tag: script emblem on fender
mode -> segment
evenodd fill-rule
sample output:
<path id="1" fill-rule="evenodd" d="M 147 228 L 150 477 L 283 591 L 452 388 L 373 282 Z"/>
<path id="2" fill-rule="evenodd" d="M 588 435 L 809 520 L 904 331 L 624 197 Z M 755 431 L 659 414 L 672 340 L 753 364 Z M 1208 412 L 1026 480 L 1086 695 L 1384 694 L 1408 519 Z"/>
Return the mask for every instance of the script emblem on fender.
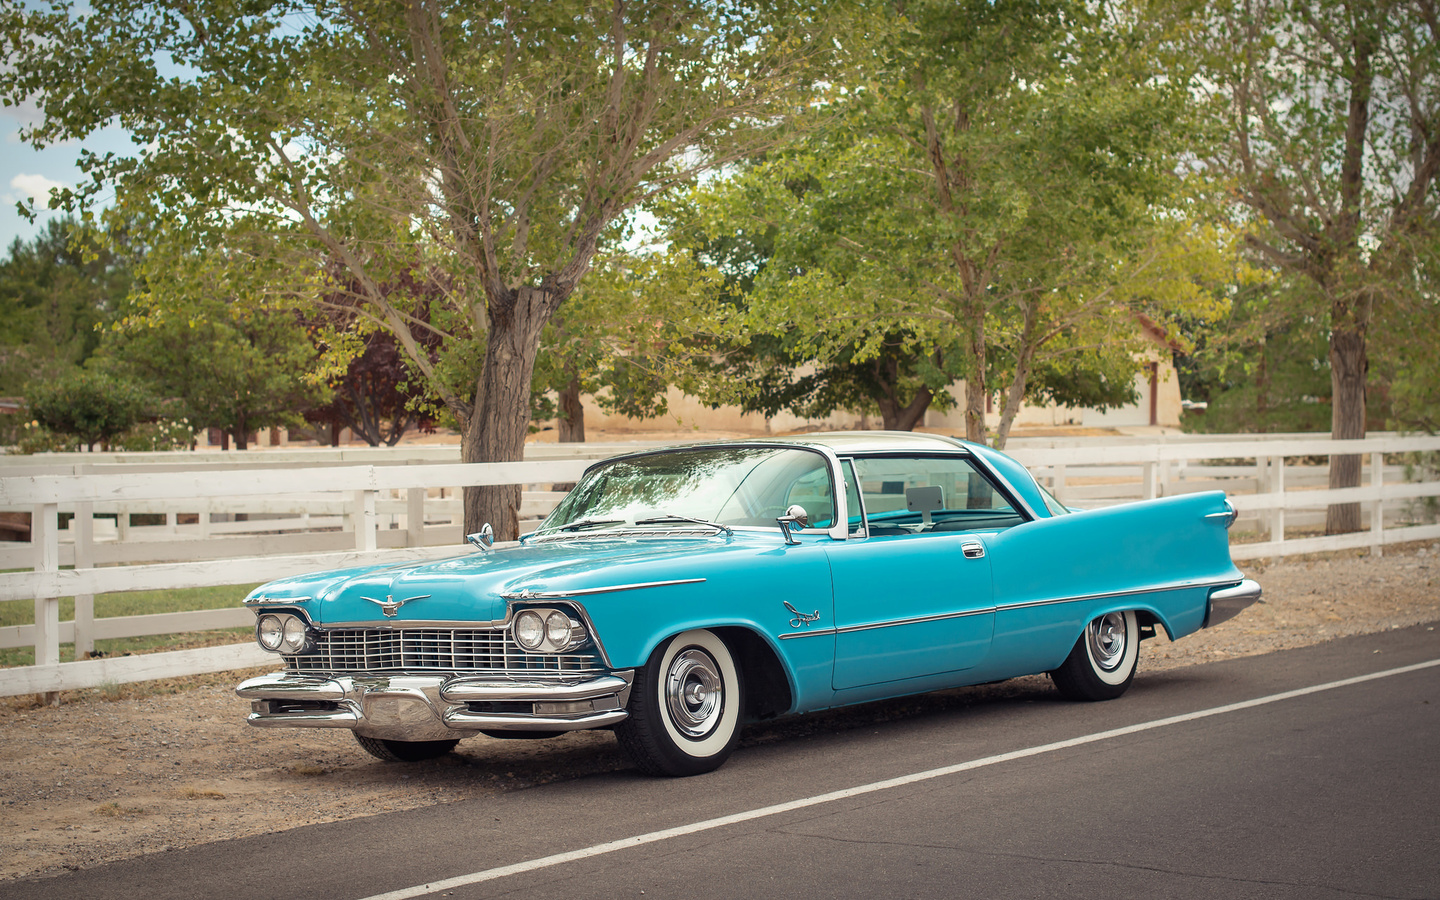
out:
<path id="1" fill-rule="evenodd" d="M 789 624 L 791 628 L 808 627 L 812 623 L 819 620 L 820 614 L 818 609 L 814 612 L 810 614 L 803 613 L 792 605 L 787 600 L 783 603 L 787 609 L 793 616 L 790 620 Z"/>

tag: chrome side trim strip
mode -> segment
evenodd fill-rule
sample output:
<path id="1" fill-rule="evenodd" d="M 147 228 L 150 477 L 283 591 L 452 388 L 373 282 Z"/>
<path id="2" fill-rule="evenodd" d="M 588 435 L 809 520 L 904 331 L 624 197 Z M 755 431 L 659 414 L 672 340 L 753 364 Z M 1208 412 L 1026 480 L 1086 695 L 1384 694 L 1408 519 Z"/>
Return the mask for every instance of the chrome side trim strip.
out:
<path id="1" fill-rule="evenodd" d="M 834 628 L 824 628 L 815 630 L 783 633 L 776 636 L 780 640 L 787 640 L 823 636 L 833 636 L 837 634 L 838 630 Z"/>
<path id="2" fill-rule="evenodd" d="M 996 607 L 989 607 L 952 613 L 936 614 L 889 621 L 839 627 L 834 630 L 838 634 L 845 634 L 885 628 L 983 615 L 988 615 L 996 613 Z"/>
<path id="3" fill-rule="evenodd" d="M 1210 582 L 1180 583 L 1163 586 L 1012 603 L 961 612 L 932 615 L 891 621 L 799 632 L 790 632 L 777 635 L 777 639 L 784 640 L 829 635 L 834 635 L 906 625 L 1066 603 L 1080 602 L 1118 597 L 1136 596 L 1182 589 L 1228 587 L 1230 591 L 1222 591 L 1212 596 L 1212 607 L 1216 598 L 1227 601 L 1231 590 L 1241 594 L 1246 582 L 1237 585 L 1230 580 Z M 1259 598 L 1257 584 L 1255 597 L 1243 605 L 1247 606 Z"/>
<path id="4" fill-rule="evenodd" d="M 246 606 L 286 605 L 310 602 L 313 598 L 308 596 L 284 598 L 271 598 L 267 596 L 263 596 L 252 599 L 247 598 L 241 602 Z"/>
<path id="5" fill-rule="evenodd" d="M 1221 581 L 1185 583 L 1177 583 L 1163 586 L 1116 591 L 1029 601 L 997 605 L 997 611 L 1005 611 L 1058 604 L 1131 596 L 1136 596 L 1185 589 L 1205 589 L 1232 585 L 1236 583 L 1229 579 Z"/>
<path id="6" fill-rule="evenodd" d="M 957 612 L 928 615 L 896 620 L 822 629 L 800 632 L 789 632 L 777 635 L 778 639 L 783 640 L 805 637 L 846 634 L 914 624 L 992 614 L 996 612 L 995 606 Z"/>
<path id="7" fill-rule="evenodd" d="M 527 588 L 520 591 L 500 594 L 503 599 L 513 601 L 517 600 L 522 601 L 560 599 L 588 595 L 676 585 L 704 583 L 706 578 L 693 578 L 630 584 L 560 591 L 534 591 Z"/>

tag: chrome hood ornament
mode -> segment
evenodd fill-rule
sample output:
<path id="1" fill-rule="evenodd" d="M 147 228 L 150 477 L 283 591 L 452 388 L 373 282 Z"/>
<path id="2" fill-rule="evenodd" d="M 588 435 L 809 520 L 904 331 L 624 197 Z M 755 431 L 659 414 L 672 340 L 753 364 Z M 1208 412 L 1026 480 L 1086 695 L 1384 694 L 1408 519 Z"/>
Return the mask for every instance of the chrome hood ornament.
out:
<path id="1" fill-rule="evenodd" d="M 407 603 L 427 598 L 431 596 L 427 594 L 407 598 L 397 601 L 389 594 L 384 601 L 362 595 L 362 599 L 376 604 L 380 606 L 385 617 L 392 618 L 396 617 L 400 608 Z"/>

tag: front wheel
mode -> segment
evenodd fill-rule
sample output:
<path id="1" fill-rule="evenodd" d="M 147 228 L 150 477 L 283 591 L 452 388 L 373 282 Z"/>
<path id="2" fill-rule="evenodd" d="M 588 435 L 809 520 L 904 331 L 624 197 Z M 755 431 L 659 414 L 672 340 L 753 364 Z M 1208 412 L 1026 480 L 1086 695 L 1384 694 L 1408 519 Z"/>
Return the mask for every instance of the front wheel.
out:
<path id="1" fill-rule="evenodd" d="M 1101 701 L 1117 698 L 1127 690 L 1134 678 L 1138 658 L 1139 630 L 1135 611 L 1111 612 L 1092 620 L 1086 627 L 1062 665 L 1049 674 L 1062 695 L 1071 700 Z"/>
<path id="2" fill-rule="evenodd" d="M 724 763 L 738 742 L 743 695 L 741 676 L 728 647 L 716 634 L 706 630 L 693 630 L 676 636 L 660 646 L 634 678 L 626 719 L 614 728 L 621 747 L 643 773 L 651 775 L 688 776 L 712 771 Z"/>

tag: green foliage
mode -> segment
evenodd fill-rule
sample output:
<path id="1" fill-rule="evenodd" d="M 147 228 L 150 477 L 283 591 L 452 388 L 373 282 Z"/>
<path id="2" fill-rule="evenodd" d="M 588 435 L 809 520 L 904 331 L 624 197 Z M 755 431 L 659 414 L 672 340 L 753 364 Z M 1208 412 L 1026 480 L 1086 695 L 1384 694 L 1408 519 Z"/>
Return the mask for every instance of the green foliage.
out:
<path id="1" fill-rule="evenodd" d="M 198 438 L 198 431 L 185 419 L 176 420 L 164 418 L 153 421 L 141 422 L 116 437 L 112 443 L 112 449 L 128 451 L 165 451 L 194 449 Z"/>
<path id="2" fill-rule="evenodd" d="M 51 452 L 66 452 L 78 450 L 81 445 L 77 437 L 54 432 L 34 420 L 25 422 L 18 428 L 10 452 L 19 455 L 30 455 Z"/>
<path id="3" fill-rule="evenodd" d="M 66 3 L 5 8 L 0 25 L 11 52 L 0 75 L 0 92 L 11 102 L 35 102 L 44 118 L 22 137 L 36 146 L 79 137 L 119 119 L 143 153 L 82 160 L 93 181 L 51 199 L 60 206 L 93 211 L 112 193 L 117 211 L 149 223 L 147 280 L 160 308 L 191 319 L 191 302 L 218 281 L 244 302 L 308 303 L 328 288 L 320 274 L 332 260 L 346 266 L 367 316 L 395 335 L 430 389 L 462 424 L 474 424 L 466 458 L 515 459 L 523 444 L 529 384 L 544 327 L 572 294 L 626 215 L 640 203 L 774 140 L 774 126 L 837 80 L 832 60 L 869 27 L 861 4 L 845 2 L 643 2 L 599 5 L 579 0 L 520 4 L 487 0 L 425 4 L 317 2 L 298 15 L 289 2 L 234 3 L 212 0 L 184 4 L 122 0 L 79 13 Z M 428 318 L 448 346 L 435 360 L 403 339 L 412 311 L 379 288 L 417 265 L 443 273 L 444 297 Z"/>
<path id="4" fill-rule="evenodd" d="M 1366 405 L 1387 395 L 1397 405 L 1394 422 L 1420 428 L 1436 421 L 1437 398 L 1425 382 L 1435 371 L 1433 259 L 1440 236 L 1440 140 L 1440 35 L 1431 0 L 1377 0 L 1355 3 L 1344 0 L 1211 0 L 1201 8 L 1206 30 L 1194 32 L 1193 48 L 1205 66 L 1196 99 L 1208 91 L 1211 113 L 1228 134 L 1209 153 L 1210 172 L 1250 216 L 1248 244 L 1258 258 L 1291 280 L 1293 289 L 1275 296 L 1273 314 L 1303 333 L 1323 322 L 1330 335 L 1329 363 L 1333 370 L 1332 432 L 1338 437 L 1362 437 L 1375 415 Z M 1359 466 L 1353 465 L 1346 485 L 1359 482 Z M 1347 526 L 1359 527 L 1357 506 Z"/>
<path id="5" fill-rule="evenodd" d="M 57 377 L 84 363 L 94 352 L 100 340 L 98 327 L 131 286 L 132 278 L 128 259 L 101 247 L 103 237 L 81 227 L 75 219 L 51 220 L 29 244 L 17 239 L 10 247 L 8 258 L 0 263 L 0 396 L 19 396 L 27 383 Z M 124 244 L 123 237 L 116 234 L 117 244 Z"/>
<path id="6" fill-rule="evenodd" d="M 751 408 L 821 414 L 839 405 L 879 408 L 888 427 L 912 427 L 928 405 L 948 403 L 947 387 L 963 377 L 969 387 L 971 438 L 984 439 L 983 401 L 995 380 L 1007 391 L 998 442 L 1002 443 L 1023 397 L 1123 403 L 1142 348 L 1134 315 L 1141 311 L 1161 322 L 1182 312 L 1208 318 L 1224 312 L 1225 296 L 1209 286 L 1225 274 L 1226 238 L 1204 225 L 1175 174 L 1194 131 L 1179 83 L 1147 77 L 1165 56 L 1165 36 L 1141 4 L 1102 9 L 1085 3 L 908 2 L 876 39 L 858 77 L 810 114 L 820 122 L 803 143 L 766 154 L 726 180 L 708 183 L 666 214 L 678 241 L 723 272 L 732 288 L 729 371 L 752 386 Z M 814 368 L 813 374 L 785 377 L 797 364 Z M 1075 376 L 1074 390 L 1059 383 L 1062 372 Z"/>
<path id="7" fill-rule="evenodd" d="M 688 253 L 672 252 L 612 253 L 597 261 L 588 277 L 545 330 L 533 385 L 535 392 L 554 392 L 561 400 L 538 417 L 580 415 L 578 407 L 567 409 L 567 394 L 575 404 L 581 394 L 591 395 L 602 410 L 634 418 L 660 416 L 667 412 L 667 388 L 673 383 L 697 392 L 712 373 L 708 343 L 703 339 L 717 328 L 719 279 L 713 271 L 697 264 Z M 562 436 L 572 429 L 583 432 L 583 422 L 562 423 Z"/>
<path id="8" fill-rule="evenodd" d="M 81 369 L 49 382 L 32 382 L 26 389 L 27 406 L 35 420 L 50 431 L 74 437 L 83 445 L 92 448 L 97 444 L 109 445 L 113 439 L 135 426 L 155 403 L 154 398 L 139 384 L 133 380 L 94 369 Z"/>
<path id="9" fill-rule="evenodd" d="M 1370 333 L 1372 397 L 1383 399 L 1381 410 L 1387 414 L 1387 426 L 1398 430 L 1431 434 L 1440 433 L 1440 295 L 1435 288 L 1440 282 L 1440 238 L 1423 248 L 1417 246 L 1412 254 L 1413 266 L 1409 273 L 1410 290 L 1389 296 L 1382 304 Z"/>
<path id="10" fill-rule="evenodd" d="M 319 401 L 324 389 L 305 380 L 316 354 L 299 320 L 289 311 L 256 309 L 209 296 L 192 299 L 188 316 L 137 306 L 106 335 L 102 353 L 108 365 L 148 384 L 171 405 L 189 429 L 218 428 L 235 439 L 239 449 L 245 449 L 250 434 L 266 427 L 300 425 L 300 412 Z"/>

